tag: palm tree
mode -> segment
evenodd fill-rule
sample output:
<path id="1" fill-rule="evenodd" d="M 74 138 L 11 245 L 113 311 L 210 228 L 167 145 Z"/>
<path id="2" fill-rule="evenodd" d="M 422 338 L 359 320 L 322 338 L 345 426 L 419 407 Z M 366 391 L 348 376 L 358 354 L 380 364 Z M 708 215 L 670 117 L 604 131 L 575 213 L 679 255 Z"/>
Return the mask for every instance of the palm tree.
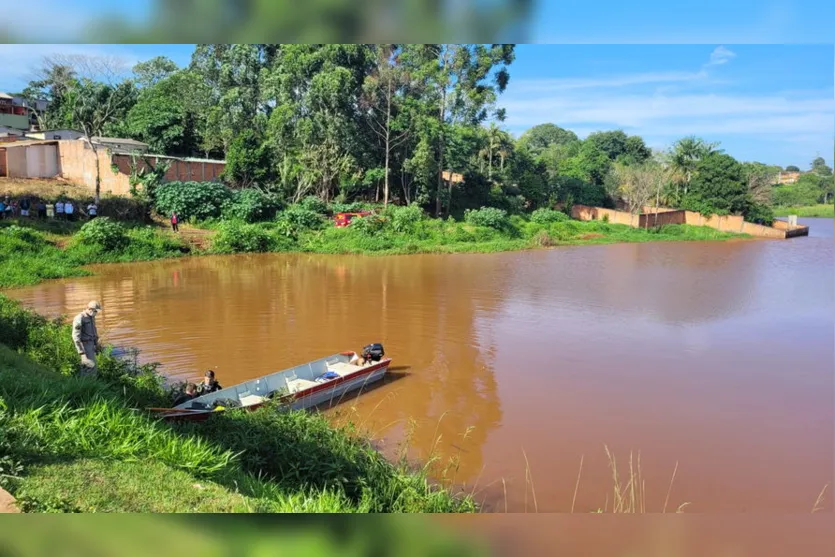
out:
<path id="1" fill-rule="evenodd" d="M 670 164 L 677 187 L 676 195 L 680 201 L 679 187 L 683 186 L 683 192 L 686 197 L 689 185 L 695 172 L 698 162 L 713 153 L 719 153 L 723 150 L 717 149 L 719 142 L 710 143 L 706 142 L 701 139 L 694 136 L 688 136 L 677 141 L 673 146 L 670 156 Z"/>

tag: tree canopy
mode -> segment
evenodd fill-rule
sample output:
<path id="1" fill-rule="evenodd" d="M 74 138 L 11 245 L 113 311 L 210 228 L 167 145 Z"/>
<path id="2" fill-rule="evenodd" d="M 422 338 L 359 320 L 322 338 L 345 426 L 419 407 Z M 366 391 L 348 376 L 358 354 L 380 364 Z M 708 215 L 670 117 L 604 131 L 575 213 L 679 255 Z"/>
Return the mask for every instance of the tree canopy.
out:
<path id="1" fill-rule="evenodd" d="M 599 130 L 583 138 L 556 123 L 542 123 L 524 131 L 516 140 L 503 124 L 506 116 L 500 97 L 510 83 L 516 49 L 509 44 L 197 44 L 188 67 L 181 68 L 168 58 L 158 57 L 138 63 L 129 72 L 107 61 L 88 57 L 52 56 L 22 94 L 51 101 L 46 112 L 37 115 L 44 127 L 80 129 L 87 135 L 118 134 L 148 143 L 152 152 L 167 155 L 225 158 L 227 164 L 224 180 L 235 188 L 256 188 L 290 204 L 312 195 L 330 202 L 366 201 L 401 204 L 416 203 L 440 217 L 489 204 L 512 212 L 568 203 L 638 208 L 645 202 L 717 212 L 762 215 L 761 207 L 790 201 L 812 203 L 832 196 L 832 168 L 817 156 L 797 184 L 774 186 L 781 168 L 754 162 L 738 162 L 712 143 L 694 136 L 683 137 L 662 151 L 652 152 L 642 137 L 619 130 Z"/>

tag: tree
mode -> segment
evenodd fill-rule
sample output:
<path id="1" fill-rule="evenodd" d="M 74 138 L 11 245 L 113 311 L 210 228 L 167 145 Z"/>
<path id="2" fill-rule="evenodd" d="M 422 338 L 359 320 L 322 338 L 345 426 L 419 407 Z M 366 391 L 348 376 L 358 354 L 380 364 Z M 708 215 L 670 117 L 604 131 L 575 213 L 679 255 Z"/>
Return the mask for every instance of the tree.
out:
<path id="1" fill-rule="evenodd" d="M 787 165 L 785 169 L 786 172 L 798 172 L 800 171 L 799 167 L 798 167 L 794 165 Z"/>
<path id="2" fill-rule="evenodd" d="M 826 165 L 825 159 L 821 157 L 816 157 L 811 164 L 811 170 L 816 173 L 823 176 L 831 176 L 833 173 L 832 168 Z"/>
<path id="3" fill-rule="evenodd" d="M 384 205 L 388 206 L 390 189 L 390 162 L 392 150 L 407 140 L 411 131 L 410 123 L 407 118 L 398 118 L 403 108 L 405 95 L 410 93 L 409 86 L 414 85 L 398 59 L 400 52 L 400 46 L 391 44 L 377 45 L 377 54 L 374 68 L 370 74 L 365 77 L 363 101 L 369 110 L 369 120 L 372 130 L 383 140 L 385 157 L 384 168 Z"/>
<path id="4" fill-rule="evenodd" d="M 175 73 L 179 69 L 175 62 L 164 56 L 158 56 L 148 60 L 135 64 L 132 69 L 135 83 L 141 88 L 151 87 Z"/>
<path id="5" fill-rule="evenodd" d="M 119 59 L 111 57 L 95 57 L 80 55 L 55 55 L 44 59 L 44 72 L 52 76 L 61 75 L 74 77 L 64 84 L 62 103 L 64 114 L 63 119 L 82 132 L 96 159 L 95 201 L 100 202 L 100 193 L 101 171 L 98 153 L 99 147 L 93 138 L 104 134 L 107 129 L 124 121 L 126 115 L 136 101 L 136 90 L 132 81 L 121 79 L 124 75 L 124 67 Z"/>
<path id="6" fill-rule="evenodd" d="M 200 123 L 202 118 L 200 100 L 205 93 L 205 84 L 196 73 L 187 70 L 180 70 L 141 89 L 136 103 L 127 114 L 125 126 L 131 136 L 149 144 L 152 152 L 167 154 L 188 156 L 200 151 L 201 145 Z"/>
<path id="7" fill-rule="evenodd" d="M 437 117 L 437 145 L 438 157 L 436 202 L 435 211 L 436 216 L 441 215 L 443 188 L 443 172 L 454 168 L 446 169 L 444 161 L 448 127 L 456 122 L 475 125 L 485 120 L 498 95 L 505 90 L 509 79 L 507 68 L 514 60 L 514 45 L 504 44 L 483 45 L 479 44 L 409 45 L 404 59 L 415 75 L 424 79 L 432 88 Z M 495 113 L 499 121 L 504 119 L 504 112 L 498 109 Z M 452 181 L 448 185 L 448 196 L 452 194 Z"/>
<path id="8" fill-rule="evenodd" d="M 559 146 L 579 141 L 577 136 L 574 132 L 562 128 L 552 123 L 545 123 L 533 127 L 525 131 L 519 138 L 517 142 L 517 147 L 524 147 L 534 157 L 538 157 L 548 148 L 555 145 Z"/>
<path id="9" fill-rule="evenodd" d="M 558 169 L 558 174 L 579 179 L 585 182 L 593 184 L 597 186 L 602 186 L 609 169 L 611 161 L 606 152 L 600 149 L 597 143 L 593 141 L 583 141 L 577 154 L 560 162 Z"/>
<path id="10" fill-rule="evenodd" d="M 677 141 L 673 146 L 671 158 L 671 165 L 673 173 L 673 180 L 679 188 L 676 191 L 676 197 L 679 202 L 681 198 L 680 188 L 683 187 L 683 196 L 687 196 L 690 183 L 695 173 L 697 167 L 700 161 L 713 153 L 719 153 L 722 151 L 717 150 L 718 143 L 707 143 L 700 139 L 693 136 L 688 136 Z"/>
<path id="11" fill-rule="evenodd" d="M 743 211 L 749 202 L 748 189 L 743 172 L 742 165 L 729 155 L 717 152 L 713 152 L 697 161 L 690 189 L 683 199 L 681 207 L 704 213 L 711 213 L 724 214 Z"/>
<path id="12" fill-rule="evenodd" d="M 630 213 L 637 214 L 643 212 L 643 207 L 647 206 L 652 198 L 658 199 L 665 184 L 669 178 L 669 172 L 667 168 L 651 160 L 638 165 L 629 165 L 622 162 L 616 162 L 612 165 L 611 172 L 617 184 L 617 193 L 626 204 Z"/>

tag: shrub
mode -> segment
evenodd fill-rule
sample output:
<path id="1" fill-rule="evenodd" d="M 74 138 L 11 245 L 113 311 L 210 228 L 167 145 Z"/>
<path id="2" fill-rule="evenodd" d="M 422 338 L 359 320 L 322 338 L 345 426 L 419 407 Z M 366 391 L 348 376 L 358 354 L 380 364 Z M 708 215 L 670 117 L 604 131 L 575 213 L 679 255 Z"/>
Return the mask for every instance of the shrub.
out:
<path id="1" fill-rule="evenodd" d="M 547 208 L 540 208 L 533 211 L 530 218 L 531 222 L 546 225 L 555 222 L 560 222 L 569 220 L 569 217 L 565 213 Z"/>
<path id="2" fill-rule="evenodd" d="M 424 213 L 420 206 L 413 204 L 412 205 L 400 207 L 393 206 L 388 209 L 387 213 L 391 220 L 392 229 L 396 232 L 401 233 L 414 231 L 417 225 L 424 217 Z"/>
<path id="3" fill-rule="evenodd" d="M 46 242 L 42 234 L 34 230 L 16 225 L 12 225 L 6 227 L 0 228 L 0 254 L 4 253 L 8 255 L 17 252 L 35 252 L 39 251 L 45 246 Z"/>
<path id="4" fill-rule="evenodd" d="M 84 224 L 75 237 L 83 243 L 94 246 L 104 251 L 116 251 L 124 248 L 128 243 L 128 236 L 123 226 L 107 217 L 101 217 L 92 220 Z"/>
<path id="5" fill-rule="evenodd" d="M 300 204 L 296 204 L 290 206 L 285 210 L 278 214 L 277 220 L 279 224 L 286 223 L 281 225 L 296 233 L 305 230 L 320 228 L 324 223 L 324 219 L 322 215 Z"/>
<path id="6" fill-rule="evenodd" d="M 238 191 L 233 194 L 232 202 L 227 205 L 224 211 L 224 216 L 228 218 L 242 220 L 250 223 L 258 221 L 269 220 L 273 219 L 277 211 L 280 207 L 280 202 L 278 198 L 255 189 L 247 189 Z"/>
<path id="7" fill-rule="evenodd" d="M 215 182 L 168 182 L 157 187 L 155 194 L 155 208 L 158 213 L 167 216 L 176 211 L 181 221 L 192 219 L 201 220 L 219 217 L 226 206 L 232 201 L 233 195 L 232 191 L 222 184 Z"/>
<path id="8" fill-rule="evenodd" d="M 265 228 L 256 224 L 248 224 L 237 221 L 228 221 L 220 224 L 218 231 L 213 241 L 212 250 L 218 253 L 259 252 L 271 251 L 275 245 L 274 239 Z"/>
<path id="9" fill-rule="evenodd" d="M 466 222 L 472 225 L 492 228 L 497 230 L 506 229 L 509 225 L 508 215 L 506 211 L 492 207 L 483 207 L 476 210 L 466 210 L 464 216 Z"/>
<path id="10" fill-rule="evenodd" d="M 323 215 L 327 213 L 328 208 L 326 203 L 318 197 L 314 196 L 308 196 L 303 199 L 299 204 L 300 206 L 309 211 Z"/>
<path id="11" fill-rule="evenodd" d="M 352 219 L 349 225 L 349 230 L 355 230 L 366 235 L 373 235 L 382 231 L 388 221 L 383 217 L 377 214 L 373 214 L 365 217 L 356 217 Z"/>

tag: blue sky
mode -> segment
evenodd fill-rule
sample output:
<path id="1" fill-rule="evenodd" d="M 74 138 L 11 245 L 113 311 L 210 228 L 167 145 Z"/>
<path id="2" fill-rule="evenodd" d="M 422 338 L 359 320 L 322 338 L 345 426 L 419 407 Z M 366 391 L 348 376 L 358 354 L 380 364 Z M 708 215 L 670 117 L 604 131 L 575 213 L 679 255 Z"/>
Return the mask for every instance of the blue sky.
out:
<path id="1" fill-rule="evenodd" d="M 683 135 L 695 134 L 709 141 L 717 141 L 730 154 L 742 160 L 754 160 L 784 166 L 794 163 L 804 169 L 818 153 L 832 165 L 835 131 L 835 58 L 832 45 L 609 45 L 577 44 L 569 45 L 518 45 L 509 87 L 499 102 L 508 110 L 504 127 L 515 135 L 536 124 L 551 122 L 572 130 L 582 137 L 593 131 L 616 129 L 643 136 L 650 146 L 660 149 Z M 55 52 L 118 56 L 128 65 L 158 55 L 167 55 L 183 66 L 189 61 L 193 45 L 0 45 L 0 90 L 14 91 L 24 86 L 41 56 Z"/>

